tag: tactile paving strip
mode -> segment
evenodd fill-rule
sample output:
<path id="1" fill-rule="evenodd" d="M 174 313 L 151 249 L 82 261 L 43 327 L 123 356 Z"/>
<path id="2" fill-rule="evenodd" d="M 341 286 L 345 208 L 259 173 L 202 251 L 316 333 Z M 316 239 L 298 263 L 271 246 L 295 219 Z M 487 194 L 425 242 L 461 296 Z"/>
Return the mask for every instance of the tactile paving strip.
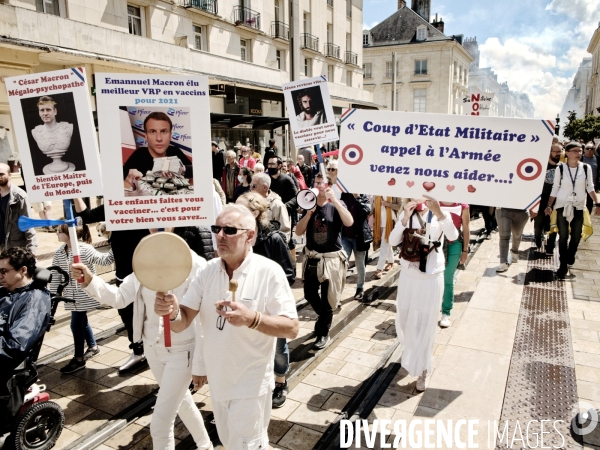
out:
<path id="1" fill-rule="evenodd" d="M 553 271 L 557 262 L 553 257 L 538 258 L 532 248 L 530 255 L 518 322 L 499 428 L 502 441 L 496 440 L 496 448 L 526 449 L 540 447 L 541 425 L 543 420 L 543 446 L 547 448 L 582 449 L 581 445 L 572 438 L 570 431 L 570 422 L 573 416 L 573 409 L 578 400 L 565 283 L 553 280 Z"/>

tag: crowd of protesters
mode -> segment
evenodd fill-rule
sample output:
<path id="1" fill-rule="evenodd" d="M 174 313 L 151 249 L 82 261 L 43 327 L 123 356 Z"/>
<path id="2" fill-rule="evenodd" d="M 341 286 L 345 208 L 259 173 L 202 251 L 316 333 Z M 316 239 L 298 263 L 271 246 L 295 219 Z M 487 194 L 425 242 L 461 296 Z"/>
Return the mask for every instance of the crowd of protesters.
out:
<path id="1" fill-rule="evenodd" d="M 104 303 L 117 307 L 127 331 L 133 354 L 121 368 L 122 373 L 147 361 L 161 389 L 150 426 L 156 448 L 174 448 L 173 425 L 178 410 L 199 448 L 212 448 L 204 427 L 187 389 L 190 380 L 197 389 L 209 381 L 219 435 L 228 448 L 240 448 L 250 434 L 255 445 L 269 445 L 266 433 L 271 409 L 284 406 L 288 391 L 287 376 L 290 366 L 288 341 L 298 334 L 298 321 L 290 286 L 302 283 L 304 295 L 316 314 L 313 348 L 318 351 L 328 346 L 334 312 L 340 307 L 349 267 L 353 261 L 356 274 L 355 301 L 364 300 L 368 252 L 380 250 L 372 279 L 380 279 L 400 263 L 401 267 L 397 299 L 396 334 L 405 346 L 401 365 L 417 379 L 416 389 L 424 392 L 431 374 L 433 345 L 437 327 L 450 327 L 456 270 L 467 262 L 471 239 L 471 220 L 481 214 L 484 220 L 483 239 L 498 231 L 500 265 L 495 270 L 500 275 L 518 261 L 521 238 L 528 220 L 534 221 L 535 247 L 541 255 L 553 256 L 557 238 L 560 263 L 555 277 L 562 280 L 575 278 L 570 270 L 592 214 L 600 215 L 598 167 L 599 150 L 592 143 L 552 141 L 540 203 L 528 210 L 439 202 L 431 197 L 417 198 L 386 197 L 344 192 L 337 180 L 337 155 L 332 155 L 320 164 L 313 148 L 300 149 L 295 161 L 280 154 L 273 139 L 262 155 L 249 145 L 225 151 L 212 141 L 213 193 L 217 221 L 211 228 L 185 227 L 168 230 L 184 238 L 194 253 L 194 270 L 182 286 L 167 294 L 143 290 L 132 272 L 131 259 L 137 243 L 154 230 L 130 230 L 111 233 L 111 252 L 102 255 L 92 247 L 87 224 L 104 220 L 104 206 L 92 209 L 80 199 L 74 201 L 75 210 L 85 224 L 77 228 L 83 262 L 74 265 L 66 225 L 58 228 L 57 238 L 60 243 L 52 263 L 73 272 L 74 279 L 84 278 L 84 283 L 71 282 L 63 294 L 73 298 L 71 325 L 75 347 L 74 356 L 60 372 L 69 373 L 84 369 L 87 361 L 99 353 L 86 313 Z M 25 282 L 33 267 L 8 267 L 16 261 L 6 250 L 18 246 L 33 256 L 36 248 L 35 232 L 15 232 L 15 216 L 31 214 L 25 192 L 10 184 L 7 168 L 0 164 L 0 266 L 3 299 L 13 295 L 11 270 L 22 270 Z M 157 334 L 164 315 L 169 315 L 175 333 L 174 350 L 166 351 Z M 94 264 L 107 265 L 115 262 L 117 285 L 112 287 L 95 275 Z M 221 298 L 230 279 L 239 280 L 242 297 L 237 303 Z M 316 202 L 305 209 L 298 204 L 297 193 L 312 188 Z M 237 348 L 229 355 L 212 346 L 216 338 Z M 195 359 L 185 367 L 174 360 L 174 351 Z M 177 374 L 177 383 L 162 383 L 164 373 Z M 303 256 L 298 274 L 296 248 L 301 242 Z M 202 334 L 196 324 L 216 321 L 217 327 L 206 326 Z M 1 333 L 12 336 L 16 331 L 5 325 Z M 234 363 L 238 373 L 225 370 Z M 243 393 L 251 385 L 253 397 Z M 56 294 L 57 282 L 48 287 Z"/>

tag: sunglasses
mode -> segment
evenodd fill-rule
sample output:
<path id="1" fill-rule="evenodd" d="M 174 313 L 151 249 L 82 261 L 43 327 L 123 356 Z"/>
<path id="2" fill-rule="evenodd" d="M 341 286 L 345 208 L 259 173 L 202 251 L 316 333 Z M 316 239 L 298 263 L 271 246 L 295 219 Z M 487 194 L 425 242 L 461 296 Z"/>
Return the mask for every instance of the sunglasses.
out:
<path id="1" fill-rule="evenodd" d="M 224 234 L 227 235 L 235 235 L 240 231 L 248 231 L 251 229 L 243 229 L 235 227 L 229 226 L 223 226 L 213 225 L 209 228 L 211 228 L 211 232 L 215 234 L 219 234 L 223 229 Z"/>
<path id="2" fill-rule="evenodd" d="M 334 168 L 333 168 L 327 168 L 328 173 L 329 172 L 333 172 L 338 170 Z"/>

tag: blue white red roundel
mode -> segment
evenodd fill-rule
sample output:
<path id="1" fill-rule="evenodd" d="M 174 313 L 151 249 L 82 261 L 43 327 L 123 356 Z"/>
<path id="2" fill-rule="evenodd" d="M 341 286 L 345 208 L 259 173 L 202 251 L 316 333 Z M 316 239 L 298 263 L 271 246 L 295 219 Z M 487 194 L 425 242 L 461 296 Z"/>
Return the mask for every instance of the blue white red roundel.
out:
<path id="1" fill-rule="evenodd" d="M 357 145 L 353 144 L 348 144 L 342 151 L 341 156 L 344 162 L 349 165 L 355 165 L 361 162 L 363 158 L 363 152 L 361 148 Z"/>
<path id="2" fill-rule="evenodd" d="M 518 177 L 525 181 L 531 181 L 539 177 L 543 173 L 543 168 L 540 162 L 532 158 L 528 158 L 521 161 L 517 166 L 516 173 Z"/>

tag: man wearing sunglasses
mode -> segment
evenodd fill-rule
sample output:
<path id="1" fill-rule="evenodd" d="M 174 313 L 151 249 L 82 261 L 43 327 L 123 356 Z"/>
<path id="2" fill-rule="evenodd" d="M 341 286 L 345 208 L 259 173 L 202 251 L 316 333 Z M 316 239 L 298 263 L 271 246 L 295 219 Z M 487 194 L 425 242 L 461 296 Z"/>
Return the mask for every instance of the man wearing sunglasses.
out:
<path id="1" fill-rule="evenodd" d="M 277 263 L 252 252 L 256 222 L 249 209 L 240 205 L 226 205 L 211 230 L 216 236 L 220 257 L 210 261 L 205 269 L 196 273 L 181 303 L 173 294 L 157 293 L 154 310 L 159 315 L 170 314 L 172 332 L 181 332 L 189 326 L 197 315 L 200 319 L 202 333 L 196 333 L 196 347 L 192 368 L 194 386 L 199 388 L 208 381 L 215 420 L 219 436 L 225 448 L 231 449 L 252 448 L 269 448 L 267 430 L 270 418 L 274 377 L 275 337 L 293 339 L 298 335 L 299 326 L 294 298 L 283 270 Z M 231 280 L 238 281 L 234 301 L 229 289 Z"/>
<path id="2" fill-rule="evenodd" d="M 324 181 L 322 174 L 318 173 L 315 177 L 314 187 L 318 189 L 317 204 L 312 210 L 306 211 L 296 227 L 296 235 L 301 236 L 306 232 L 306 245 L 303 266 L 304 296 L 311 305 L 318 316 L 315 326 L 315 333 L 317 337 L 313 348 L 322 349 L 329 343 L 329 331 L 332 323 L 333 311 L 338 307 L 345 284 L 346 274 L 348 265 L 347 256 L 342 247 L 342 226 L 351 227 L 355 221 L 343 202 L 337 199 L 333 191 Z"/>

